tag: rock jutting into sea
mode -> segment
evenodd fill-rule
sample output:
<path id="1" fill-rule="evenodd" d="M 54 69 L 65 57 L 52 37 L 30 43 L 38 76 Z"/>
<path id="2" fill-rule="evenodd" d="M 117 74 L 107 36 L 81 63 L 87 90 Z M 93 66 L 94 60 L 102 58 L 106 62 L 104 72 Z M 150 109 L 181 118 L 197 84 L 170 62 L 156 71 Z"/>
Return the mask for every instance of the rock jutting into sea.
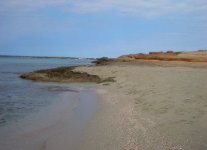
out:
<path id="1" fill-rule="evenodd" d="M 36 81 L 43 81 L 60 82 L 90 82 L 97 83 L 108 82 L 112 82 L 116 81 L 112 78 L 114 77 L 106 78 L 100 78 L 100 77 L 96 75 L 92 75 L 85 72 L 78 72 L 73 70 L 77 67 L 73 66 L 71 67 L 62 67 L 50 69 L 40 70 L 32 72 L 21 74 L 23 75 L 20 75 L 21 78 Z"/>

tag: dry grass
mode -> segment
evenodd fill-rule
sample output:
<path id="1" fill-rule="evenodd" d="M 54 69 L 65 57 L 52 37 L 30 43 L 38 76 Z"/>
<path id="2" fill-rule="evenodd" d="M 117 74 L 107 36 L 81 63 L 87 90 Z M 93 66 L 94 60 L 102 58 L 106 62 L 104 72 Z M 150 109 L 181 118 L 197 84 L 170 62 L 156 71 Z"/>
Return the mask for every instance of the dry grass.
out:
<path id="1" fill-rule="evenodd" d="M 172 61 L 178 61 L 195 62 L 207 62 L 207 51 L 203 51 L 189 52 L 177 52 L 169 51 L 167 52 L 151 52 L 148 54 L 133 54 L 120 56 L 118 59 L 121 60 L 136 60 L 140 59 L 145 60 L 155 60 Z"/>

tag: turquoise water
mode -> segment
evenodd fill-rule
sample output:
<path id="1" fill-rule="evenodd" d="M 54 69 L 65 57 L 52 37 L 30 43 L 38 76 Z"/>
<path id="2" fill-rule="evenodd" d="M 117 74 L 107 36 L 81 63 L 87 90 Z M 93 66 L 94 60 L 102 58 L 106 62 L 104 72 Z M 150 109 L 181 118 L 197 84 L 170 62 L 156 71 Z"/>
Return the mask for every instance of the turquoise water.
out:
<path id="1" fill-rule="evenodd" d="M 56 67 L 63 66 L 84 65 L 92 63 L 90 60 L 69 59 L 47 58 L 31 58 L 23 57 L 25 58 L 15 57 L 0 57 L 0 126 L 8 125 L 12 123 L 21 121 L 21 119 L 33 113 L 37 112 L 43 108 L 49 105 L 57 99 L 59 94 L 66 91 L 70 91 L 67 85 L 61 84 L 42 83 L 38 82 L 29 81 L 20 79 L 19 75 L 23 73 L 41 69 L 53 68 Z"/>

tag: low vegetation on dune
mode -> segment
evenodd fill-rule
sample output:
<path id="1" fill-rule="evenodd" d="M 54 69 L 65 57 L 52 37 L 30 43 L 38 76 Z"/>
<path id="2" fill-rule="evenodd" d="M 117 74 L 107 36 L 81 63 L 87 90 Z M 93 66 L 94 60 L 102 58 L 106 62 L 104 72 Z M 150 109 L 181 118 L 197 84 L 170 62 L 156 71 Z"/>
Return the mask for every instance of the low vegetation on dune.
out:
<path id="1" fill-rule="evenodd" d="M 125 55 L 118 57 L 118 60 L 155 60 L 172 61 L 179 61 L 196 62 L 207 62 L 207 51 L 205 50 L 198 50 L 200 51 L 190 52 L 175 52 L 171 51 L 163 52 L 150 52 L 147 54 L 133 54 Z"/>

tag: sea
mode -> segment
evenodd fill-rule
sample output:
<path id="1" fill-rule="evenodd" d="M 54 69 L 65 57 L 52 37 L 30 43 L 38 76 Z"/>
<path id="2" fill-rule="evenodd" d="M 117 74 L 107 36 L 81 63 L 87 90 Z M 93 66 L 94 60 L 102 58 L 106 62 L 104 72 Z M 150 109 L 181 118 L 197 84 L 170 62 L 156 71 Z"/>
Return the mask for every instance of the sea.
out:
<path id="1" fill-rule="evenodd" d="M 6 57 L 1 56 L 0 59 L 0 132 L 2 127 L 7 126 L 20 122 L 25 118 L 31 115 L 40 111 L 46 107 L 57 101 L 59 94 L 65 91 L 70 90 L 66 84 L 62 84 L 54 83 L 56 84 L 36 82 L 27 80 L 24 80 L 19 77 L 22 73 L 29 72 L 36 70 L 52 68 L 63 66 L 71 66 L 86 65 L 91 64 L 91 59 L 80 59 L 62 58 L 58 58 L 24 57 L 10 57 L 6 56 Z"/>

